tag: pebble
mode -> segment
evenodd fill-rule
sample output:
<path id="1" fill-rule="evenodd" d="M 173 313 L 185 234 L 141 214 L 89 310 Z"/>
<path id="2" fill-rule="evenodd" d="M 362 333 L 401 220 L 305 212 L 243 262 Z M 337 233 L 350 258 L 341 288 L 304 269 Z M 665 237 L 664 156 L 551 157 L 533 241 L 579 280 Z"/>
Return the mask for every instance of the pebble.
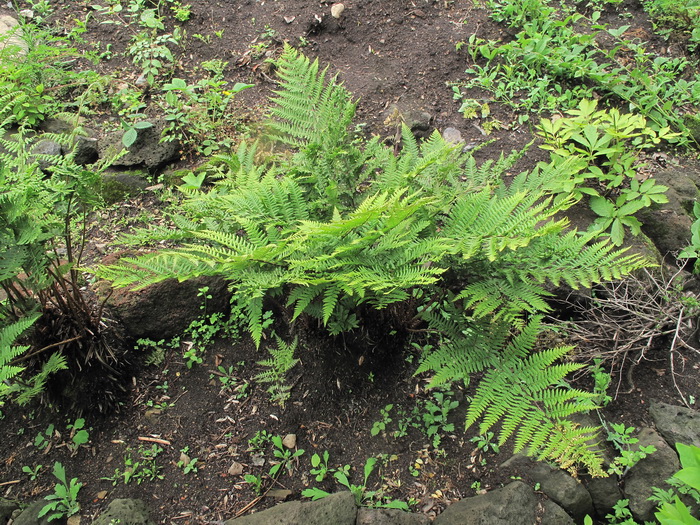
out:
<path id="1" fill-rule="evenodd" d="M 233 476 L 240 475 L 242 474 L 243 470 L 243 465 L 237 462 L 233 462 L 231 466 L 230 466 L 228 470 L 228 474 Z"/>
<path id="2" fill-rule="evenodd" d="M 342 3 L 336 3 L 331 6 L 331 14 L 334 18 L 339 19 L 345 8 L 344 4 Z"/>
<path id="3" fill-rule="evenodd" d="M 289 449 L 291 449 L 295 448 L 296 444 L 296 440 L 297 438 L 295 434 L 287 434 L 284 438 L 282 442 L 285 447 Z"/>
<path id="4" fill-rule="evenodd" d="M 463 141 L 461 133 L 459 130 L 453 127 L 448 127 L 443 131 L 442 136 L 445 141 L 457 144 Z"/>

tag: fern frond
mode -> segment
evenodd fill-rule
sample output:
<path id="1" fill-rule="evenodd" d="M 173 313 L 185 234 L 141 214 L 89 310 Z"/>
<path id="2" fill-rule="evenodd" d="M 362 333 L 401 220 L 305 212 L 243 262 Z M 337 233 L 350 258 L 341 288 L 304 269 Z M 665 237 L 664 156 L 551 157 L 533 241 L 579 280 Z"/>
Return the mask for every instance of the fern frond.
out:
<path id="1" fill-rule="evenodd" d="M 311 143 L 320 143 L 326 140 L 336 141 L 345 135 L 355 113 L 355 104 L 350 101 L 349 93 L 333 79 L 326 83 L 327 69 L 319 73 L 318 60 L 312 62 L 286 43 L 284 51 L 278 62 L 278 75 L 282 80 L 281 89 L 274 93 L 272 115 L 277 118 L 271 123 L 271 127 L 278 139 L 295 147 L 302 148 Z"/>

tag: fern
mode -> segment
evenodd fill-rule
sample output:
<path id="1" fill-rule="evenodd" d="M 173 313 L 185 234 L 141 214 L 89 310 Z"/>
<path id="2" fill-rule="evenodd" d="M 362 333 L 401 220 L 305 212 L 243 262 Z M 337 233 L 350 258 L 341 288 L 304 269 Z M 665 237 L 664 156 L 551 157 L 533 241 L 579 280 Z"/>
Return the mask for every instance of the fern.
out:
<path id="1" fill-rule="evenodd" d="M 598 435 L 598 428 L 578 427 L 567 418 L 576 413 L 587 412 L 595 408 L 594 395 L 564 386 L 563 380 L 567 375 L 583 366 L 571 363 L 554 364 L 572 351 L 572 346 L 533 352 L 542 317 L 536 316 L 514 335 L 510 334 L 506 323 L 487 324 L 463 323 L 452 323 L 448 330 L 446 343 L 423 358 L 417 373 L 433 371 L 432 387 L 458 380 L 467 380 L 477 372 L 485 372 L 468 407 L 465 426 L 470 427 L 480 419 L 479 433 L 484 434 L 500 422 L 498 437 L 500 446 L 514 436 L 515 452 L 527 449 L 529 454 L 557 462 L 564 468 L 572 469 L 578 464 L 583 464 L 592 475 L 603 476 L 602 459 L 597 452 L 594 442 Z"/>
<path id="2" fill-rule="evenodd" d="M 117 265 L 98 268 L 96 273 L 119 286 L 141 287 L 168 278 L 189 279 L 202 275 L 218 275 L 226 279 L 258 347 L 265 336 L 265 299 L 282 297 L 292 321 L 303 315 L 314 317 L 333 335 L 359 327 L 365 309 L 380 309 L 422 294 L 430 303 L 417 312 L 441 343 L 423 358 L 418 373 L 432 373 L 431 387 L 483 375 L 468 415 L 469 425 L 479 420 L 484 431 L 500 424 L 500 442 L 513 438 L 516 446 L 571 468 L 579 461 L 592 473 L 601 474 L 600 461 L 586 441 L 596 430 L 576 427 L 567 416 L 593 407 L 589 394 L 564 387 L 563 379 L 578 366 L 559 363 L 570 348 L 534 351 L 534 340 L 541 321 L 537 314 L 549 310 L 547 286 L 564 283 L 575 288 L 628 273 L 646 264 L 643 259 L 568 229 L 568 221 L 557 216 L 577 201 L 575 195 L 558 196 L 572 172 L 540 169 L 518 175 L 508 185 L 498 179 L 526 150 L 478 166 L 472 155 L 444 141 L 438 132 L 419 144 L 405 125 L 402 129 L 403 150 L 397 154 L 377 139 L 365 141 L 349 132 L 355 107 L 347 90 L 317 65 L 287 46 L 278 64 L 281 83 L 273 101 L 271 136 L 296 150 L 270 162 L 258 162 L 257 145 L 242 144 L 235 154 L 218 158 L 213 169 L 215 184 L 209 191 L 189 191 L 174 222 L 176 231 L 166 235 L 181 242 L 178 247 L 123 260 Z M 164 232 L 156 231 L 136 235 L 151 241 Z M 265 377 L 275 382 L 284 375 L 269 373 Z"/>
<path id="3" fill-rule="evenodd" d="M 3 403 L 3 398 L 16 397 L 17 404 L 24 405 L 43 391 L 45 382 L 50 375 L 67 367 L 65 358 L 59 354 L 54 354 L 42 365 L 42 369 L 32 377 L 21 380 L 20 375 L 26 370 L 23 366 L 12 365 L 19 362 L 21 357 L 30 349 L 30 345 L 13 346 L 14 342 L 36 322 L 39 316 L 34 315 L 0 328 L 0 407 Z"/>
<path id="4" fill-rule="evenodd" d="M 258 364 L 268 369 L 258 374 L 254 378 L 255 380 L 263 383 L 271 383 L 267 390 L 271 395 L 271 400 L 283 407 L 290 394 L 291 387 L 285 383 L 288 372 L 300 361 L 293 356 L 298 344 L 298 339 L 295 338 L 293 342 L 289 344 L 284 342 L 280 337 L 275 334 L 276 348 L 272 347 L 268 347 L 268 352 L 272 355 L 270 359 L 259 361 Z"/>
<path id="5" fill-rule="evenodd" d="M 22 372 L 25 368 L 18 366 L 13 366 L 11 363 L 22 354 L 28 350 L 30 346 L 12 346 L 22 333 L 25 331 L 36 321 L 37 317 L 24 319 L 4 327 L 0 328 L 0 404 L 2 404 L 2 398 L 8 395 L 14 389 L 9 382 L 16 376 Z"/>

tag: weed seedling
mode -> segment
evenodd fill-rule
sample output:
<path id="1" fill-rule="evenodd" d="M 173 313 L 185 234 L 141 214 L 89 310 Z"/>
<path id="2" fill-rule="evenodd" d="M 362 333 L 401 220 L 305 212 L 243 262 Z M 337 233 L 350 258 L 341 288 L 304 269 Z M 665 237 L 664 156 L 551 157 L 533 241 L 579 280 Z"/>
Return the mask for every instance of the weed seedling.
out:
<path id="1" fill-rule="evenodd" d="M 83 427 L 85 427 L 85 420 L 82 418 L 78 418 L 73 424 L 69 424 L 67 428 L 70 432 L 71 442 L 67 445 L 73 454 L 77 453 L 80 446 L 89 442 L 89 431 Z"/>
<path id="2" fill-rule="evenodd" d="M 433 396 L 434 401 L 426 401 L 423 412 L 423 422 L 427 437 L 432 438 L 433 447 L 438 448 L 441 442 L 441 433 L 454 432 L 454 424 L 447 421 L 449 412 L 458 406 L 458 402 L 452 399 L 453 392 L 449 391 L 447 392 L 435 392 Z"/>
<path id="3" fill-rule="evenodd" d="M 60 481 L 54 486 L 54 493 L 49 495 L 44 498 L 48 503 L 42 508 L 38 515 L 39 518 L 48 515 L 48 521 L 70 517 L 75 514 L 80 510 L 80 506 L 77 500 L 77 496 L 83 484 L 79 483 L 77 478 L 72 478 L 69 483 L 66 477 L 65 469 L 61 463 L 55 462 L 52 474 Z"/>
<path id="4" fill-rule="evenodd" d="M 329 451 L 324 451 L 322 456 L 316 453 L 313 454 L 311 458 L 311 463 L 312 467 L 310 471 L 311 474 L 314 475 L 317 482 L 322 482 L 327 476 L 329 472 L 328 462 L 329 458 Z"/>
<path id="5" fill-rule="evenodd" d="M 262 488 L 263 480 L 262 476 L 258 476 L 251 474 L 245 474 L 244 477 L 245 481 L 249 484 L 256 494 L 260 495 L 262 492 Z"/>
<path id="6" fill-rule="evenodd" d="M 630 447 L 637 444 L 639 440 L 631 435 L 635 431 L 635 427 L 627 427 L 623 424 L 611 423 L 612 430 L 608 429 L 608 440 L 612 442 L 616 449 L 620 452 L 620 456 L 616 457 L 608 470 L 609 474 L 616 474 L 622 478 L 635 464 L 657 450 L 653 445 L 645 446 L 640 446 L 635 451 Z"/>
<path id="7" fill-rule="evenodd" d="M 286 468 L 289 474 L 291 475 L 292 467 L 290 463 L 295 458 L 297 458 L 304 454 L 304 449 L 300 449 L 293 451 L 285 446 L 281 436 L 273 436 L 271 440 L 274 446 L 273 453 L 278 462 L 272 466 L 269 472 L 270 477 L 276 477 L 283 468 Z"/>
<path id="8" fill-rule="evenodd" d="M 484 452 L 489 452 L 489 450 L 495 453 L 499 453 L 500 451 L 498 444 L 494 441 L 492 441 L 494 438 L 494 433 L 489 431 L 486 434 L 472 437 L 469 441 L 476 444 L 478 449 Z"/>
<path id="9" fill-rule="evenodd" d="M 378 435 L 380 432 L 384 432 L 388 424 L 392 422 L 392 418 L 390 417 L 390 413 L 393 408 L 393 404 L 387 404 L 384 408 L 380 409 L 380 413 L 382 417 L 381 421 L 375 421 L 371 429 L 371 435 L 374 436 Z"/>
<path id="10" fill-rule="evenodd" d="M 22 472 L 26 473 L 29 477 L 31 482 L 32 481 L 36 480 L 38 476 L 40 471 L 43 467 L 43 465 L 37 465 L 33 468 L 32 468 L 28 466 L 23 466 L 22 468 Z"/>
<path id="11" fill-rule="evenodd" d="M 265 430 L 260 430 L 251 438 L 248 440 L 249 447 L 250 452 L 263 452 L 266 446 L 271 442 L 272 436 Z"/>
<path id="12" fill-rule="evenodd" d="M 189 449 L 189 445 L 180 450 L 181 454 L 180 459 L 177 463 L 177 466 L 182 469 L 184 474 L 188 474 L 192 472 L 196 473 L 198 470 L 197 466 L 198 458 L 190 458 L 188 455 Z"/>
<path id="13" fill-rule="evenodd" d="M 49 424 L 47 428 L 44 432 L 39 432 L 35 438 L 34 444 L 38 449 L 43 450 L 47 449 L 53 436 L 55 430 L 55 426 L 53 424 Z"/>

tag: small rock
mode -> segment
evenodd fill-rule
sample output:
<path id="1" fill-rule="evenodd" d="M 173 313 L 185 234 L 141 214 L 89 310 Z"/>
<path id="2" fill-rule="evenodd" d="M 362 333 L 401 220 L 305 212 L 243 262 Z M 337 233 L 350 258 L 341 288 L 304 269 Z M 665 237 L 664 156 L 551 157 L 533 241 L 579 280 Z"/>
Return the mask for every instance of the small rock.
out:
<path id="1" fill-rule="evenodd" d="M 110 525 L 115 523 L 119 523 L 127 525 L 155 525 L 149 516 L 149 511 L 146 505 L 142 500 L 124 499 L 116 499 L 110 503 L 103 513 L 98 518 L 92 522 L 95 525 Z"/>
<path id="2" fill-rule="evenodd" d="M 67 525 L 80 525 L 81 519 L 82 518 L 78 515 L 74 515 L 70 517 L 69 517 L 67 521 Z"/>
<path id="3" fill-rule="evenodd" d="M 344 11 L 345 7 L 343 3 L 336 3 L 331 6 L 331 14 L 334 18 L 339 19 Z"/>
<path id="4" fill-rule="evenodd" d="M 8 15 L 2 15 L 0 18 L 0 36 L 10 35 L 8 38 L 0 42 L 0 49 L 3 49 L 9 45 L 19 47 L 19 55 L 25 55 L 29 47 L 22 37 L 22 32 L 21 27 L 17 27 L 19 23 L 16 19 Z"/>
<path id="5" fill-rule="evenodd" d="M 292 491 L 287 489 L 273 489 L 268 492 L 268 496 L 273 498 L 279 501 L 283 501 L 289 497 L 292 493 Z"/>
<path id="6" fill-rule="evenodd" d="M 244 469 L 243 465 L 237 462 L 233 462 L 231 466 L 230 466 L 228 470 L 228 474 L 234 476 L 240 475 L 243 473 L 243 469 Z"/>
<path id="7" fill-rule="evenodd" d="M 456 144 L 464 141 L 460 131 L 453 127 L 448 127 L 443 131 L 442 136 L 445 141 L 450 142 Z"/>
<path id="8" fill-rule="evenodd" d="M 296 19 L 296 16 L 285 16 L 284 19 L 285 23 L 290 24 Z"/>
<path id="9" fill-rule="evenodd" d="M 157 415 L 158 416 L 162 413 L 161 409 L 156 408 L 152 408 L 145 411 L 145 418 L 148 420 L 152 420 L 157 419 Z"/>
<path id="10" fill-rule="evenodd" d="M 291 449 L 295 448 L 296 444 L 296 439 L 297 439 L 295 434 L 287 434 L 284 438 L 282 442 L 285 447 L 289 449 Z"/>
<path id="11" fill-rule="evenodd" d="M 252 464 L 259 467 L 264 465 L 265 463 L 265 458 L 262 456 L 258 455 L 254 455 L 251 459 Z"/>
<path id="12" fill-rule="evenodd" d="M 46 139 L 43 139 L 36 142 L 31 148 L 32 155 L 37 156 L 32 159 L 37 161 L 41 170 L 45 171 L 57 162 L 62 152 L 62 145 L 55 141 Z"/>
<path id="13" fill-rule="evenodd" d="M 108 493 L 108 491 L 104 490 L 103 491 L 99 491 L 96 495 L 97 498 L 100 499 L 105 499 Z"/>

